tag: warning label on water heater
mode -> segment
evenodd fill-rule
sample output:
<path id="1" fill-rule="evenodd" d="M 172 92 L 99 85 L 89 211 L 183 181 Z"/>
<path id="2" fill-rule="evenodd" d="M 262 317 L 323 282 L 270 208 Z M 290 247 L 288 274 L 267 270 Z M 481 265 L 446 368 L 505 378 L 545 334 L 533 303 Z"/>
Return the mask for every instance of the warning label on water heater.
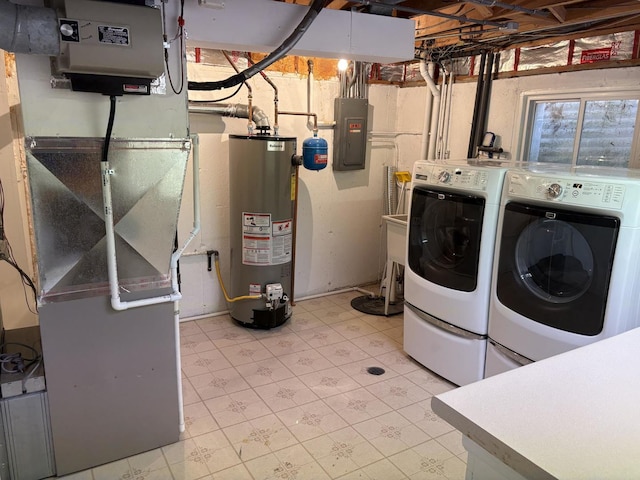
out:
<path id="1" fill-rule="evenodd" d="M 242 262 L 246 265 L 261 265 L 265 266 L 282 264 L 291 261 L 292 253 L 292 220 L 272 222 L 271 214 L 243 212 L 242 224 L 243 228 L 243 239 Z"/>

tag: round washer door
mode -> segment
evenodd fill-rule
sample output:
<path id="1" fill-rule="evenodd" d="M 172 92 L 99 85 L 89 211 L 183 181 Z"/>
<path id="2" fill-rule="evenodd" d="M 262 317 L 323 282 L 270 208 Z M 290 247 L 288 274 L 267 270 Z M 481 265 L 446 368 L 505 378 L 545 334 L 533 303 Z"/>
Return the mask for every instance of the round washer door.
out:
<path id="1" fill-rule="evenodd" d="M 413 187 L 408 237 L 408 266 L 413 272 L 433 284 L 460 291 L 471 292 L 477 288 L 477 277 L 485 202 L 485 198 L 468 195 L 428 189 L 421 187 Z"/>
<path id="2" fill-rule="evenodd" d="M 609 285 L 620 221 L 617 217 L 593 214 L 510 202 L 504 208 L 496 283 L 497 295 L 500 302 L 511 310 L 533 321 L 570 332 L 592 336 L 602 332 Z"/>

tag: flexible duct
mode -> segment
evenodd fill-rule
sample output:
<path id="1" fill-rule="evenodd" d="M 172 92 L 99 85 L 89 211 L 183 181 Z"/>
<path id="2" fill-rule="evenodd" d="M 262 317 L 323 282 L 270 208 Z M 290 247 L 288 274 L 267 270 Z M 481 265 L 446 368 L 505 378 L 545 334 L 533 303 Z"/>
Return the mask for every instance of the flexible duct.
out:
<path id="1" fill-rule="evenodd" d="M 189 113 L 200 113 L 220 115 L 228 117 L 245 118 L 249 118 L 249 109 L 248 105 L 240 104 L 209 104 L 205 106 L 202 106 L 190 104 L 189 109 Z M 266 113 L 260 108 L 256 106 L 252 106 L 251 110 L 252 114 L 252 118 L 256 125 L 256 127 L 270 127 L 269 119 Z"/>
<path id="2" fill-rule="evenodd" d="M 60 54 L 60 49 L 57 14 L 54 9 L 49 8 L 18 5 L 12 3 L 7 0 L 0 0 L 0 49 L 10 52 L 31 54 L 56 55 Z"/>

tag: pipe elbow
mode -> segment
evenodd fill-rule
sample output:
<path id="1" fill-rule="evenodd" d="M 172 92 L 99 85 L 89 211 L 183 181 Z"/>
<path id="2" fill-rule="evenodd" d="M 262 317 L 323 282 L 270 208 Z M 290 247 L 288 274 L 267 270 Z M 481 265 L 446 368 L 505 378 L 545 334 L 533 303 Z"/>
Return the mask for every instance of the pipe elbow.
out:
<path id="1" fill-rule="evenodd" d="M 268 117 L 264 111 L 260 108 L 256 106 L 252 106 L 252 112 L 253 120 L 257 128 L 258 127 L 270 127 L 270 123 Z"/>

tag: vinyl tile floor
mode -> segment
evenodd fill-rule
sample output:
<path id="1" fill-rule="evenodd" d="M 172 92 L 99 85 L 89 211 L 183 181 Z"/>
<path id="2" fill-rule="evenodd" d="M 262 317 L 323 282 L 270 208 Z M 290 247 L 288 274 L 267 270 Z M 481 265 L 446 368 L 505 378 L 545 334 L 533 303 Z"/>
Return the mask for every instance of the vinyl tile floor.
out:
<path id="1" fill-rule="evenodd" d="M 236 326 L 228 315 L 181 323 L 182 363 L 186 429 L 179 442 L 162 448 L 64 477 L 68 480 L 312 480 L 338 479 L 345 480 L 461 479 L 465 477 L 466 455 L 459 432 L 435 415 L 430 406 L 431 397 L 455 387 L 406 356 L 402 349 L 403 314 L 387 317 L 366 315 L 351 308 L 350 301 L 361 293 L 349 292 L 298 302 L 289 321 L 281 327 L 267 331 L 256 331 Z M 366 372 L 372 366 L 384 368 L 385 373 L 377 376 Z"/>

